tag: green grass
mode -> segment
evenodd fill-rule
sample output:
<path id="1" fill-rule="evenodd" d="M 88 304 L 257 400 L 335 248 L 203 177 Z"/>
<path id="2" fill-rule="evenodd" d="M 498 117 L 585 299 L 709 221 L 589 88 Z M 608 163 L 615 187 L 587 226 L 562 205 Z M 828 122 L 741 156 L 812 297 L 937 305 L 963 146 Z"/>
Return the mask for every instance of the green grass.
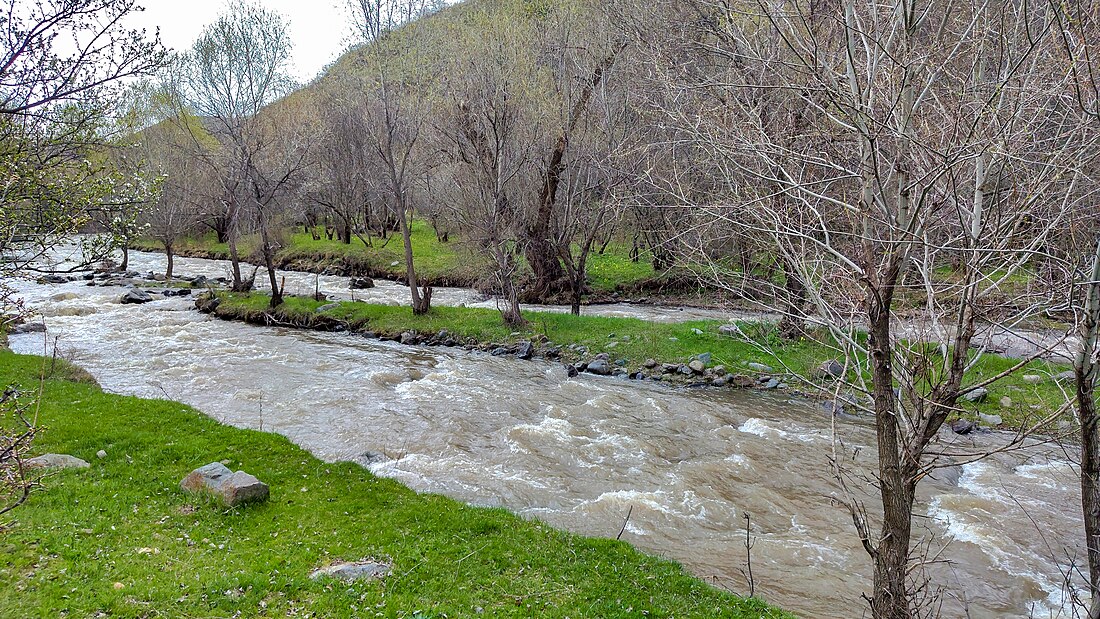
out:
<path id="1" fill-rule="evenodd" d="M 712 366 L 723 365 L 730 373 L 749 373 L 748 363 L 759 363 L 804 376 L 810 376 L 821 363 L 835 357 L 835 352 L 815 341 L 785 342 L 777 337 L 772 326 L 762 323 L 739 323 L 742 330 L 767 344 L 775 356 L 751 343 L 719 333 L 719 327 L 728 323 L 716 320 L 702 320 L 679 323 L 658 323 L 630 318 L 584 316 L 547 312 L 523 312 L 529 325 L 517 331 L 503 324 L 499 313 L 491 309 L 436 306 L 425 316 L 413 316 L 410 308 L 346 301 L 320 315 L 317 309 L 330 303 L 290 296 L 277 311 L 281 319 L 308 327 L 319 319 L 338 319 L 356 331 L 371 331 L 381 335 L 396 335 L 409 330 L 431 335 L 445 329 L 458 338 L 471 338 L 483 343 L 512 343 L 541 335 L 558 345 L 576 344 L 590 349 L 584 360 L 600 352 L 608 352 L 612 360 L 625 360 L 627 369 L 638 370 L 647 359 L 681 364 L 706 351 L 712 354 Z M 1020 370 L 988 386 L 989 396 L 982 404 L 959 402 L 959 416 L 975 418 L 979 412 L 1001 416 L 1006 427 L 1021 427 L 1045 417 L 1062 406 L 1068 396 L 1051 377 L 1069 366 L 1036 360 Z M 217 313 L 222 316 L 249 319 L 258 322 L 268 308 L 270 297 L 260 294 L 223 294 Z M 988 354 L 979 360 L 964 384 L 974 384 L 1014 366 L 1018 361 Z M 1022 381 L 1025 374 L 1039 374 L 1044 380 L 1035 386 Z M 1003 397 L 1012 399 L 1008 407 L 1000 405 Z"/>
<path id="2" fill-rule="evenodd" d="M 368 247 L 356 237 L 348 244 L 325 238 L 314 240 L 311 235 L 296 229 L 287 233 L 288 246 L 277 254 L 277 261 L 288 267 L 309 271 L 322 271 L 331 265 L 358 273 L 403 280 L 405 274 L 403 242 L 399 234 L 391 237 L 388 243 L 376 237 L 372 238 L 372 246 Z M 428 222 L 417 220 L 411 224 L 411 236 L 417 275 L 430 282 L 460 286 L 475 287 L 491 270 L 492 266 L 486 258 L 458 240 L 445 243 L 439 241 Z M 636 263 L 629 258 L 629 246 L 612 242 L 603 254 L 593 253 L 588 258 L 589 281 L 593 292 L 603 294 L 630 288 L 657 275 L 645 255 Z M 200 252 L 213 257 L 227 259 L 229 252 L 227 244 L 218 242 L 213 232 L 182 240 L 177 247 L 178 253 Z M 240 256 L 258 261 L 259 241 L 255 234 L 243 238 L 237 243 Z M 162 246 L 155 241 L 143 240 L 134 244 L 136 249 L 161 252 Z M 522 257 L 517 255 L 522 270 L 528 269 Z"/>
<path id="3" fill-rule="evenodd" d="M 603 254 L 593 252 L 588 258 L 587 267 L 590 285 L 595 292 L 611 292 L 621 288 L 628 288 L 659 275 L 653 269 L 651 259 L 644 253 L 637 262 L 630 259 L 630 248 L 623 244 L 611 243 Z"/>
<path id="4" fill-rule="evenodd" d="M 45 381 L 40 416 L 45 427 L 35 445 L 36 451 L 67 453 L 89 460 L 91 469 L 62 472 L 46 478 L 27 504 L 8 515 L 14 519 L 0 537 L 0 617 L 289 617 L 786 617 L 779 611 L 717 590 L 684 573 L 678 564 L 639 553 L 623 542 L 580 537 L 495 509 L 473 508 L 439 496 L 417 494 L 394 481 L 378 478 L 354 464 L 324 464 L 280 436 L 226 427 L 182 404 L 104 394 L 95 384 L 77 382 L 64 369 Z M 269 503 L 231 510 L 181 492 L 177 483 L 190 469 L 222 458 L 271 484 Z M 309 579 L 310 571 L 335 560 L 392 560 L 394 574 L 381 581 L 351 584 Z M 0 351 L 0 381 L 34 390 L 44 359 Z M 102 448 L 109 455 L 102 460 L 94 455 Z"/>

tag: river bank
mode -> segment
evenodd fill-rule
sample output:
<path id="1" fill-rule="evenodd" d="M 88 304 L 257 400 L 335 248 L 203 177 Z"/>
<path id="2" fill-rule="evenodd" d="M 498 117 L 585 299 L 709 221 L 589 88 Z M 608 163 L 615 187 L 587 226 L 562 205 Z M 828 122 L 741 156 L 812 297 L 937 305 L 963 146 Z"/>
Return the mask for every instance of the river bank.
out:
<path id="1" fill-rule="evenodd" d="M 588 267 L 589 291 L 584 300 L 585 305 L 596 305 L 626 301 L 645 304 L 680 304 L 703 308 L 720 308 L 730 304 L 722 291 L 704 287 L 686 271 L 656 272 L 644 258 L 633 260 L 627 248 L 612 243 L 603 252 L 590 255 Z M 403 283 L 406 277 L 402 242 L 398 236 L 387 240 L 372 238 L 370 247 L 359 240 L 347 244 L 298 232 L 287 232 L 287 245 L 275 255 L 276 265 L 280 270 L 348 277 L 367 277 Z M 454 287 L 486 290 L 491 266 L 483 256 L 456 242 L 441 242 L 425 222 L 417 221 L 412 227 L 414 259 L 421 284 L 436 287 Z M 230 260 L 228 245 L 208 236 L 182 239 L 174 251 L 177 256 L 215 260 Z M 262 264 L 257 238 L 246 236 L 239 241 L 238 249 L 243 261 Z M 163 244 L 146 239 L 137 239 L 131 249 L 148 252 L 164 253 Z M 569 304 L 569 296 L 563 293 L 560 297 L 542 301 Z"/>
<path id="2" fill-rule="evenodd" d="M 350 332 L 409 345 L 455 347 L 523 360 L 541 359 L 563 363 L 571 376 L 581 372 L 635 381 L 658 381 L 693 387 L 765 390 L 818 401 L 823 413 L 860 414 L 859 396 L 847 389 L 838 397 L 832 393 L 843 369 L 830 350 L 807 341 L 782 342 L 777 339 L 768 353 L 748 341 L 745 336 L 768 339 L 769 324 L 712 320 L 660 323 L 628 318 L 571 315 L 547 312 L 524 312 L 529 324 L 515 331 L 502 324 L 498 312 L 482 308 L 436 307 L 425 316 L 414 316 L 408 308 L 352 301 L 324 301 L 290 296 L 282 306 L 271 310 L 268 295 L 224 293 L 205 294 L 196 301 L 197 308 L 218 318 L 268 326 L 284 326 L 323 331 Z M 1065 400 L 1058 376 L 1067 367 L 1038 359 L 1021 370 L 990 385 L 980 397 L 961 401 L 955 419 L 977 422 L 984 426 L 1015 430 L 1059 408 Z M 987 353 L 973 368 L 974 379 L 996 375 L 1018 362 Z"/>
<path id="3" fill-rule="evenodd" d="M 184 402 L 228 425 L 278 433 L 326 462 L 352 462 L 421 492 L 439 493 L 468 504 L 496 506 L 583 535 L 622 539 L 646 551 L 681 562 L 692 574 L 731 591 L 746 592 L 745 514 L 751 514 L 752 564 L 760 597 L 806 617 L 848 619 L 870 585 L 869 561 L 852 530 L 850 514 L 830 499 L 838 491 L 826 458 L 836 436 L 853 451 L 856 470 L 874 466 L 875 434 L 865 419 L 832 419 L 818 407 L 779 391 L 743 389 L 689 389 L 660 382 L 616 379 L 584 373 L 570 379 L 561 362 L 527 361 L 443 346 L 409 346 L 346 332 L 328 332 L 218 320 L 194 310 L 194 298 L 161 295 L 154 281 L 146 290 L 156 300 L 140 305 L 119 303 L 127 289 L 78 281 L 56 284 L 12 282 L 49 331 L 10 336 L 13 351 L 77 361 L 109 392 Z M 932 566 L 935 585 L 946 587 L 945 614 L 986 619 L 1027 615 L 1027 609 L 1064 607 L 1064 580 L 1048 549 L 1080 556 L 1078 483 L 1058 446 L 1037 444 L 1021 452 L 1007 452 L 921 482 L 922 533 L 943 549 L 944 569 Z M 945 430 L 939 441 L 949 451 L 994 450 L 1012 440 L 1012 433 L 993 431 L 958 437 Z M 390 305 L 394 321 L 408 321 L 399 287 L 379 283 L 368 297 Z M 225 264 L 182 258 L 183 272 L 212 278 L 225 274 Z M 349 301 L 346 279 L 320 277 L 323 291 Z M 164 256 L 132 255 L 136 272 L 162 269 Z M 287 288 L 311 293 L 315 279 L 287 273 Z M 446 298 L 458 309 L 470 298 L 451 290 Z M 501 325 L 491 309 L 484 319 Z"/>
<path id="4" fill-rule="evenodd" d="M 45 382 L 40 412 L 44 428 L 34 446 L 38 452 L 68 453 L 92 462 L 91 469 L 53 474 L 13 516 L 12 526 L 0 534 L 0 616 L 146 616 L 150 608 L 171 616 L 283 616 L 305 612 L 327 617 L 354 617 L 368 610 L 391 616 L 566 616 L 788 617 L 778 610 L 722 592 L 684 573 L 677 563 L 644 555 L 624 543 L 569 534 L 501 510 L 472 507 L 435 495 L 419 495 L 397 482 L 376 477 L 354 463 L 324 463 L 281 436 L 225 426 L 181 403 L 110 395 L 61 364 Z M 228 510 L 181 493 L 177 483 L 193 467 L 224 458 L 271 484 L 272 500 L 261 505 Z M 380 582 L 342 583 L 310 579 L 309 573 L 334 561 L 368 559 L 392 562 L 393 574 Z M 34 391 L 44 359 L 0 350 L 0 381 Z"/>

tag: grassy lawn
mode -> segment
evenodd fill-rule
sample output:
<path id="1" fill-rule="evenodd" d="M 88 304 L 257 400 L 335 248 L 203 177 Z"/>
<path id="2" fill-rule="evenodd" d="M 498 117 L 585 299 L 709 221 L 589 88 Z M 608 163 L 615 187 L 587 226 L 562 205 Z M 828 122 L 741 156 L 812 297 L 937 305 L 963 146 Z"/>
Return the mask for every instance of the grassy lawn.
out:
<path id="1" fill-rule="evenodd" d="M 589 356 L 606 351 L 613 360 L 625 360 L 627 369 L 638 370 L 647 359 L 681 364 L 702 353 L 712 354 L 711 366 L 723 365 L 730 373 L 750 373 L 748 363 L 758 363 L 805 376 L 836 354 L 812 341 L 786 342 L 770 336 L 771 326 L 758 323 L 739 323 L 742 330 L 766 340 L 782 362 L 753 344 L 718 332 L 724 321 L 704 320 L 679 323 L 657 323 L 631 318 L 583 316 L 546 312 L 524 312 L 529 325 L 518 332 L 503 324 L 499 313 L 491 309 L 436 306 L 425 316 L 413 316 L 410 308 L 345 301 L 319 315 L 317 309 L 330 303 L 290 296 L 277 312 L 282 320 L 306 326 L 319 319 L 338 319 L 354 330 L 392 336 L 411 330 L 430 335 L 445 329 L 458 338 L 471 338 L 480 342 L 513 343 L 541 335 L 558 345 L 576 344 L 589 348 Z M 1066 400 L 1066 395 L 1051 377 L 1069 367 L 1044 361 L 1034 361 L 1019 371 L 990 385 L 988 398 L 981 404 L 959 403 L 959 416 L 975 418 L 979 412 L 1001 416 L 1006 427 L 1021 427 L 1058 409 Z M 269 310 L 269 296 L 259 294 L 223 294 L 217 313 L 224 317 L 256 320 Z M 974 367 L 966 384 L 974 384 L 1014 366 L 1018 361 L 987 354 Z M 1043 381 L 1031 385 L 1022 379 L 1025 374 L 1039 374 Z M 1000 402 L 1003 397 L 1012 399 L 1007 407 Z"/>
<path id="2" fill-rule="evenodd" d="M 63 367 L 45 382 L 40 416 L 45 428 L 35 443 L 36 452 L 68 453 L 91 462 L 91 469 L 53 474 L 23 507 L 17 509 L 0 535 L 0 617 L 289 617 L 786 617 L 782 612 L 719 591 L 684 573 L 679 565 L 639 553 L 625 543 L 580 537 L 495 509 L 473 508 L 439 496 L 417 494 L 396 482 L 376 477 L 354 464 L 324 464 L 280 436 L 226 427 L 182 404 L 104 394 L 95 384 L 73 381 L 79 373 Z M 227 458 L 232 468 L 248 470 L 272 486 L 271 500 L 263 505 L 228 510 L 181 492 L 177 483 L 192 468 Z M 381 581 L 351 584 L 308 578 L 311 570 L 335 561 L 367 558 L 393 562 L 393 574 Z M 0 382 L 35 390 L 43 359 L 0 351 Z M 103 460 L 94 456 L 101 448 L 109 454 Z"/>

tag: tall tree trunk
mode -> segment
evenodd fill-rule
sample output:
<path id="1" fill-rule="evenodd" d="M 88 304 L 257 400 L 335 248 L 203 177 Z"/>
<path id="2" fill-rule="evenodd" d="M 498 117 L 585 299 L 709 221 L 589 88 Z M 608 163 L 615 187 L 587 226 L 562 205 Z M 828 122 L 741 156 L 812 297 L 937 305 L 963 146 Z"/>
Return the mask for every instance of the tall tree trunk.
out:
<path id="1" fill-rule="evenodd" d="M 896 398 L 893 387 L 892 348 L 890 337 L 890 308 L 889 293 L 883 298 L 881 291 L 875 290 L 869 301 L 869 349 L 872 372 L 873 397 L 877 436 L 880 496 L 883 509 L 883 519 L 880 537 L 872 554 L 874 562 L 872 614 L 875 619 L 911 619 L 906 579 L 911 529 L 911 520 L 915 486 L 900 448 Z"/>
<path id="2" fill-rule="evenodd" d="M 257 195 L 257 203 L 262 246 L 261 250 L 271 289 L 271 298 L 270 305 L 273 309 L 283 303 L 282 292 L 278 282 L 275 260 L 276 248 L 270 234 L 268 218 L 264 212 L 264 207 L 259 205 L 259 200 Z"/>
<path id="3" fill-rule="evenodd" d="M 128 242 L 122 244 L 121 250 L 123 255 L 122 262 L 119 269 L 124 272 L 128 270 L 129 258 L 129 246 Z"/>
<path id="4" fill-rule="evenodd" d="M 548 160 L 539 197 L 539 206 L 535 217 L 526 232 L 525 257 L 536 278 L 535 286 L 531 296 L 540 300 L 559 290 L 564 273 L 558 257 L 558 251 L 551 236 L 551 221 L 562 176 L 565 171 L 565 157 L 570 137 L 588 106 L 593 94 L 625 45 L 620 45 L 615 49 L 595 67 L 589 81 L 585 83 L 571 111 L 566 125 L 558 136 Z"/>
<path id="5" fill-rule="evenodd" d="M 228 237 L 228 245 L 230 256 L 231 266 L 233 279 L 232 290 L 236 292 L 241 292 L 245 291 L 244 283 L 241 274 L 239 253 L 238 252 L 236 235 L 231 233 Z"/>
<path id="6" fill-rule="evenodd" d="M 428 314 L 430 307 L 430 302 L 433 288 L 425 286 L 422 294 L 418 284 L 418 280 L 415 271 L 410 227 L 408 223 L 407 211 L 403 203 L 404 199 L 399 199 L 402 204 L 398 223 L 403 238 L 407 283 L 410 289 L 413 314 L 418 315 Z"/>
<path id="7" fill-rule="evenodd" d="M 1100 619 L 1100 413 L 1097 409 L 1095 389 L 1100 365 L 1096 357 L 1098 334 L 1100 330 L 1100 239 L 1098 239 L 1091 277 L 1087 285 L 1085 310 L 1081 326 L 1081 348 L 1075 360 L 1076 394 L 1081 431 L 1081 475 L 1082 507 L 1089 573 L 1090 601 L 1087 619 Z"/>
<path id="8" fill-rule="evenodd" d="M 167 258 L 166 279 L 170 281 L 173 277 L 174 259 L 174 245 L 170 243 L 165 243 L 165 250 Z"/>
<path id="9" fill-rule="evenodd" d="M 782 338 L 793 341 L 805 336 L 805 324 L 803 316 L 805 310 L 807 291 L 801 276 L 788 260 L 783 260 L 785 283 L 785 310 L 778 327 Z"/>

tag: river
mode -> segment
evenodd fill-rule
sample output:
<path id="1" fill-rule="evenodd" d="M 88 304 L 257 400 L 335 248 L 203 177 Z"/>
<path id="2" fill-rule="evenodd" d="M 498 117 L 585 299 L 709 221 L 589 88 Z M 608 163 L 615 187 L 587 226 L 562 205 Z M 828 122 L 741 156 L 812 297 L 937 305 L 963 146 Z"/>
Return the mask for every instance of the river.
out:
<path id="1" fill-rule="evenodd" d="M 746 594 L 745 514 L 751 515 L 752 565 L 758 596 L 803 616 L 842 619 L 862 616 L 871 571 L 830 471 L 831 419 L 815 406 L 756 392 L 697 390 L 584 375 L 570 379 L 559 364 L 520 361 L 452 349 L 409 347 L 354 336 L 260 327 L 212 319 L 195 311 L 190 298 L 170 298 L 139 306 L 118 304 L 122 288 L 86 287 L 83 282 L 53 285 L 14 281 L 30 306 L 44 317 L 49 333 L 12 336 L 11 347 L 19 353 L 58 354 L 86 368 L 107 391 L 186 402 L 227 424 L 281 433 L 326 461 L 351 460 L 421 491 L 441 493 L 473 504 L 499 506 L 587 535 L 616 537 L 629 513 L 623 539 L 646 551 L 681 561 L 689 571 L 720 587 Z M 1063 452 L 1036 446 L 963 466 L 954 474 L 922 482 L 916 532 L 940 561 L 928 567 L 934 586 L 945 588 L 945 617 L 1072 617 L 1062 574 L 1072 556 L 1081 559 L 1079 499 L 1074 469 Z M 346 278 L 287 273 L 287 292 L 312 293 L 315 285 L 335 297 L 397 303 L 405 289 L 387 282 L 367 291 L 348 291 Z M 845 458 L 857 472 L 873 463 L 874 435 L 866 423 L 837 421 L 836 432 L 856 455 Z M 623 305 L 599 307 L 601 313 L 665 320 L 714 316 L 713 312 Z M 181 258 L 176 261 L 177 274 L 223 276 L 227 269 L 223 262 Z M 444 289 L 434 299 L 448 304 L 493 305 L 470 290 Z M 134 252 L 132 270 L 163 271 L 164 256 Z M 966 439 L 966 445 L 984 449 L 1004 443 L 1008 436 L 993 432 Z M 875 495 L 860 495 L 872 507 Z M 943 442 L 961 440 L 944 433 Z"/>

